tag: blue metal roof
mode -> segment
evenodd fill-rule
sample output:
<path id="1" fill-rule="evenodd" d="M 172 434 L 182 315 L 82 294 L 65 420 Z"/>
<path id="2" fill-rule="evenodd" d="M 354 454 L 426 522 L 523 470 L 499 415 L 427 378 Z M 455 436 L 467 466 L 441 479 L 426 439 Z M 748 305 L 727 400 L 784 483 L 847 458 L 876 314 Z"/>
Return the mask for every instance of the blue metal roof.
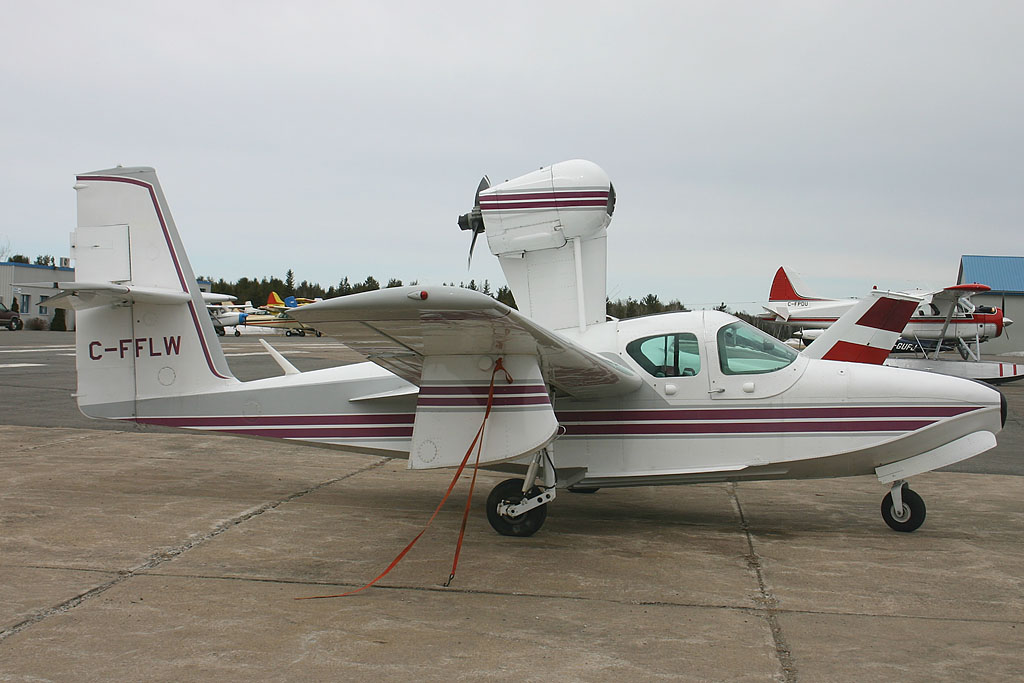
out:
<path id="1" fill-rule="evenodd" d="M 1008 256 L 962 255 L 960 268 L 959 283 L 971 283 L 975 282 L 988 285 L 995 292 L 1024 294 L 1024 257 Z"/>
<path id="2" fill-rule="evenodd" d="M 20 268 L 32 268 L 66 272 L 73 272 L 73 268 L 61 266 L 42 265 L 34 264 L 30 264 L 7 261 L 2 263 L 2 265 L 8 265 Z"/>

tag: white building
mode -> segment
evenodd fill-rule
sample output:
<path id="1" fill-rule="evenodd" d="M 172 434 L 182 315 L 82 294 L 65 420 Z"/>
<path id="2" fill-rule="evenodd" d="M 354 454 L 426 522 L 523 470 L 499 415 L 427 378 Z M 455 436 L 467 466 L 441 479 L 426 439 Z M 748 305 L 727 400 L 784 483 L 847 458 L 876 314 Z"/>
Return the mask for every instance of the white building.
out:
<path id="1" fill-rule="evenodd" d="M 26 327 L 31 328 L 31 320 L 44 320 L 48 328 L 57 309 L 46 306 L 46 300 L 58 292 L 52 286 L 32 287 L 21 286 L 16 283 L 48 283 L 74 281 L 74 269 L 66 265 L 56 266 L 47 266 L 8 262 L 0 263 L 0 302 L 10 309 L 16 300 L 21 318 Z M 74 311 L 65 310 L 65 318 L 68 331 L 74 329 Z M 67 259 L 61 259 L 64 264 Z"/>

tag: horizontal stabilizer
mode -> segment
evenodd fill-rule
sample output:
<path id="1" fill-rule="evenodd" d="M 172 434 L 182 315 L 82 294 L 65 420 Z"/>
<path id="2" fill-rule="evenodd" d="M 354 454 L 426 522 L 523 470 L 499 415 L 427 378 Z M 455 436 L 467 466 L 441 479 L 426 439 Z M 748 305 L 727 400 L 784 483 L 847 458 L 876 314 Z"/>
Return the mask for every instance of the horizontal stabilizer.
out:
<path id="1" fill-rule="evenodd" d="M 772 314 L 770 319 L 778 319 L 784 321 L 788 321 L 790 316 L 789 307 L 785 304 L 777 303 L 765 306 L 767 305 L 762 305 L 762 307 L 768 314 Z"/>
<path id="2" fill-rule="evenodd" d="M 52 288 L 61 291 L 47 300 L 47 305 L 59 308 L 74 309 L 82 309 L 114 303 L 143 303 L 159 305 L 170 305 L 186 303 L 192 300 L 188 293 L 177 290 L 149 287 L 140 287 L 110 283 L 89 283 L 75 282 L 24 283 L 17 286 Z"/>

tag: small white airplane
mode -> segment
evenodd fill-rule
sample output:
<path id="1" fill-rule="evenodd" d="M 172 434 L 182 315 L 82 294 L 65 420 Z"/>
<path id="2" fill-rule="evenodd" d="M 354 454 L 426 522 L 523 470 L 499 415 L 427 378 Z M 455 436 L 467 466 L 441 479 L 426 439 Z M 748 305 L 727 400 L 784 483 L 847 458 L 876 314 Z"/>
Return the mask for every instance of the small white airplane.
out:
<path id="1" fill-rule="evenodd" d="M 402 287 L 362 293 L 306 305 L 289 313 L 365 354 L 371 362 L 301 373 L 277 356 L 285 375 L 245 383 L 233 378 L 204 309 L 188 259 L 155 172 L 149 168 L 117 168 L 78 175 L 78 225 L 71 240 L 78 282 L 54 283 L 64 291 L 48 301 L 77 309 L 78 405 L 86 416 L 303 442 L 401 458 L 414 470 L 459 466 L 471 456 L 466 448 L 483 429 L 477 453 L 479 466 L 519 474 L 493 488 L 485 507 L 490 524 L 501 534 L 526 537 L 541 528 L 557 489 L 592 491 L 596 488 L 874 474 L 891 489 L 882 502 L 882 517 L 896 531 L 914 531 L 925 519 L 925 504 L 904 482 L 909 477 L 977 455 L 995 446 L 1007 409 L 999 391 L 975 382 L 866 364 L 891 346 L 918 304 L 913 297 L 877 292 L 860 302 L 806 351 L 799 353 L 736 318 L 717 311 L 672 313 L 631 320 L 607 320 L 605 313 L 606 234 L 616 198 L 606 173 L 590 162 L 575 160 L 549 166 L 493 187 L 482 182 L 472 211 L 459 219 L 462 226 L 485 238 L 504 270 L 521 310 L 512 309 L 481 293 L 453 287 Z"/>
<path id="2" fill-rule="evenodd" d="M 923 370 L 997 383 L 1024 379 L 1024 367 L 1013 363 L 981 361 L 980 346 L 984 341 L 1001 336 L 1013 322 L 999 307 L 976 306 L 971 300 L 971 296 L 991 290 L 986 284 L 965 283 L 938 290 L 914 290 L 903 293 L 922 299 L 892 350 L 893 354 L 915 354 L 916 358 L 891 357 L 884 361 L 886 365 Z M 857 299 L 828 299 L 810 295 L 798 276 L 781 266 L 776 272 L 762 319 L 796 328 L 794 335 L 808 344 L 857 303 Z M 939 351 L 957 349 L 965 362 L 939 358 Z"/>
<path id="3" fill-rule="evenodd" d="M 217 336 L 224 336 L 226 327 L 234 327 L 234 336 L 240 336 L 239 326 L 246 324 L 246 318 L 250 315 L 257 315 L 261 313 L 260 309 L 255 308 L 249 300 L 242 304 L 232 304 L 228 303 L 212 304 L 207 304 L 207 308 L 211 317 Z"/>

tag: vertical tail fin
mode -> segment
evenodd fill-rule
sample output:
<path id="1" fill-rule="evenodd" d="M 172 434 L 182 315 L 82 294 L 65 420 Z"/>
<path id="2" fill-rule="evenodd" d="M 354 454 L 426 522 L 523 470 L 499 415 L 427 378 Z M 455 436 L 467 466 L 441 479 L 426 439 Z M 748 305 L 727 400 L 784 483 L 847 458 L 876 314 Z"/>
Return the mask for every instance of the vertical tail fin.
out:
<path id="1" fill-rule="evenodd" d="M 880 364 L 884 362 L 921 300 L 916 297 L 888 292 L 873 291 L 869 296 L 862 299 L 819 336 L 800 354 L 813 359 L 836 360 L 871 364 Z"/>
<path id="2" fill-rule="evenodd" d="M 269 307 L 282 307 L 285 305 L 284 303 L 277 293 L 272 291 L 268 296 L 267 305 Z"/>
<path id="3" fill-rule="evenodd" d="M 78 402 L 81 410 L 88 416 L 128 418 L 140 416 L 140 401 L 210 391 L 236 381 L 231 375 L 154 170 L 150 168 L 117 168 L 78 175 L 75 187 L 78 194 L 78 225 L 72 236 L 71 252 L 76 262 L 76 282 L 60 283 L 77 315 Z"/>
<path id="4" fill-rule="evenodd" d="M 788 272 L 785 267 L 780 267 L 775 274 L 771 287 L 769 297 L 769 301 L 791 301 L 795 300 L 818 301 L 823 299 L 809 295 L 805 285 L 795 273 Z"/>

